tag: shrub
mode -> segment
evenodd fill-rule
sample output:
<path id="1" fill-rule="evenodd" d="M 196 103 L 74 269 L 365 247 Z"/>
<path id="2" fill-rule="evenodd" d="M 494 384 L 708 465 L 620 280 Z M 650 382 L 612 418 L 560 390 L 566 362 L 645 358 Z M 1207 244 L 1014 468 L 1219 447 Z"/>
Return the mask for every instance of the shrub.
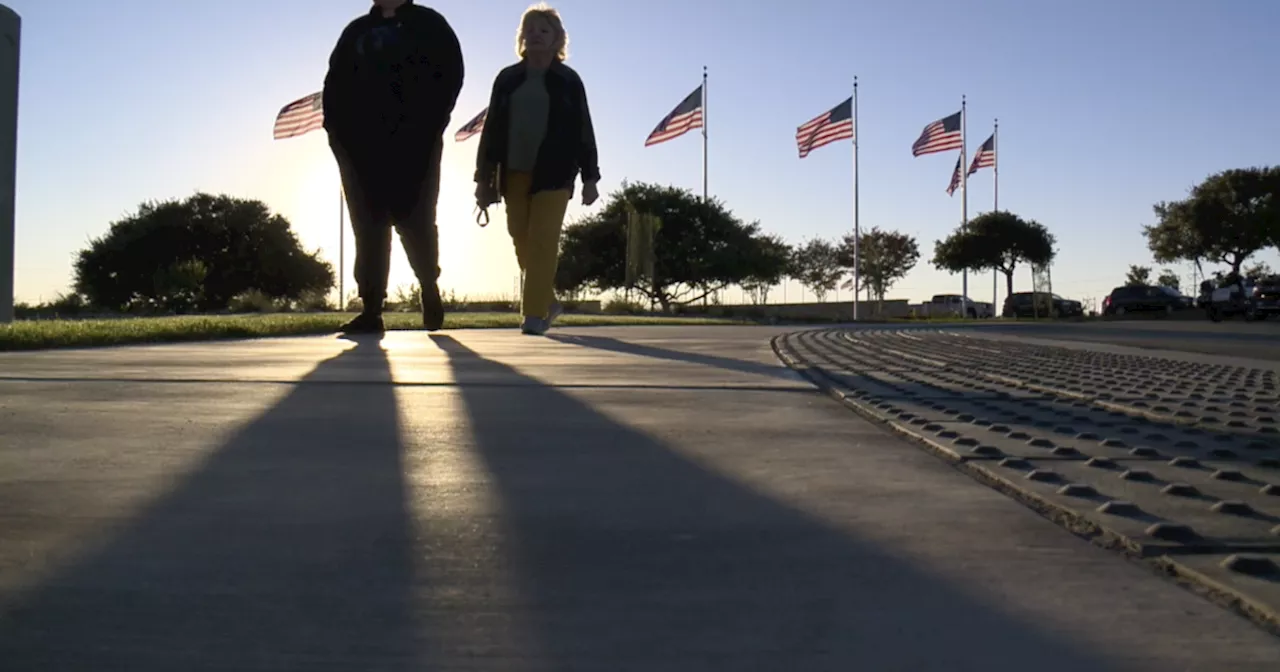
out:
<path id="1" fill-rule="evenodd" d="M 309 291 L 303 292 L 295 304 L 295 308 L 299 311 L 304 312 L 332 312 L 336 307 L 331 298 L 329 292 L 321 290 L 307 290 Z"/>
<path id="2" fill-rule="evenodd" d="M 420 286 L 415 283 L 406 287 L 398 287 L 392 302 L 399 311 L 408 312 L 421 312 L 422 308 L 422 291 Z"/>
<path id="3" fill-rule="evenodd" d="M 628 301 L 624 299 L 613 298 L 607 301 L 602 307 L 602 311 L 607 314 L 613 314 L 618 315 L 622 314 L 637 315 L 646 313 L 647 311 L 643 305 L 637 301 Z"/>
<path id="4" fill-rule="evenodd" d="M 234 296 L 229 303 L 229 309 L 235 313 L 271 313 L 280 312 L 287 307 L 277 300 L 258 290 L 251 290 Z"/>

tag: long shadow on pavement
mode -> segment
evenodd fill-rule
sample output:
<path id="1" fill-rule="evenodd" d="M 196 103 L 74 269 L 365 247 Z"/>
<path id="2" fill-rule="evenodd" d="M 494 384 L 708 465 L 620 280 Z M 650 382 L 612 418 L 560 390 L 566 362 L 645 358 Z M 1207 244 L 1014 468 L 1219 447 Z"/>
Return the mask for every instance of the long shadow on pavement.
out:
<path id="1" fill-rule="evenodd" d="M 322 378 L 327 370 L 360 366 L 388 385 L 299 385 L 129 522 L 102 548 L 0 611 L 0 667 L 7 672 L 64 670 L 193 671 L 422 669 L 414 645 L 420 629 L 411 619 L 411 536 L 403 483 L 400 428 L 387 354 L 376 341 L 361 343 L 318 366 L 307 378 Z"/>
<path id="2" fill-rule="evenodd" d="M 548 386 L 469 386 L 468 379 L 535 382 L 507 365 L 485 359 L 449 336 L 431 337 L 449 355 L 480 458 L 491 477 L 501 506 L 502 528 L 511 531 L 504 544 L 528 623 L 548 660 L 528 661 L 538 669 L 676 670 L 1018 670 L 1100 670 L 1108 668 L 1081 650 L 1081 645 L 1001 610 L 999 606 L 802 512 L 714 472 L 644 434 L 613 421 L 581 401 Z"/>
<path id="3" fill-rule="evenodd" d="M 715 355 L 687 352 L 623 341 L 615 338 L 587 335 L 548 334 L 546 338 L 563 343 L 576 345 L 600 350 L 703 365 L 737 372 L 774 377 L 789 380 L 797 380 L 795 373 L 781 364 L 772 365 Z"/>

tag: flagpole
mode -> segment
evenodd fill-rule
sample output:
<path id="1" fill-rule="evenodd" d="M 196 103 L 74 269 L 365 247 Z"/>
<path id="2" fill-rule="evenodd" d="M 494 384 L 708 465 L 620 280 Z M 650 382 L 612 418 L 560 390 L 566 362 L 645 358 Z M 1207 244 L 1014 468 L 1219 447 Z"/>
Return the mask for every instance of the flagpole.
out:
<path id="1" fill-rule="evenodd" d="M 702 112 L 703 120 L 702 124 L 703 148 L 703 190 L 704 204 L 708 202 L 709 197 L 708 166 L 709 153 L 708 148 L 708 132 L 707 128 L 708 120 L 707 110 L 708 94 L 707 83 L 708 79 L 707 72 L 707 66 L 704 65 L 703 72 L 702 93 L 703 97 L 702 104 Z"/>
<path id="2" fill-rule="evenodd" d="M 967 182 L 966 141 L 966 98 L 962 94 L 961 126 L 962 142 L 960 159 L 961 171 L 962 213 L 962 224 L 961 231 L 967 234 Z M 967 268 L 962 273 L 962 290 L 964 317 L 968 316 Z"/>
<path id="3" fill-rule="evenodd" d="M 998 146 L 998 119 L 996 119 L 993 134 L 993 162 L 994 184 L 993 206 L 996 211 L 999 211 L 998 202 L 998 159 L 999 155 Z"/>
<path id="4" fill-rule="evenodd" d="M 707 127 L 708 123 L 707 106 L 708 97 L 707 84 L 707 66 L 704 65 L 703 70 L 701 112 L 703 118 L 701 128 L 703 144 L 703 187 L 702 214 L 704 227 L 709 219 L 709 202 L 708 169 L 709 154 L 708 143 L 708 132 Z M 703 298 L 704 308 L 708 303 L 708 297 L 704 293 Z"/>
<path id="5" fill-rule="evenodd" d="M 344 216 L 344 193 L 340 186 L 339 193 L 339 257 L 338 282 L 339 295 L 338 304 L 338 311 L 342 312 L 346 310 L 345 295 L 345 239 Z"/>
<path id="6" fill-rule="evenodd" d="M 993 165 L 993 210 L 999 213 L 998 198 L 998 131 L 998 117 L 994 123 L 994 127 L 992 139 Z M 998 269 L 993 269 L 993 314 L 997 305 L 998 293 L 998 277 L 999 273 Z"/>
<path id="7" fill-rule="evenodd" d="M 16 319 L 15 296 L 15 263 L 16 255 L 15 200 L 16 188 L 19 105 L 19 90 L 22 20 L 17 12 L 0 4 L 0 29 L 10 44 L 0 54 L 0 325 L 11 323 Z"/>
<path id="8" fill-rule="evenodd" d="M 860 233 L 859 210 L 859 192 L 858 127 L 858 85 L 857 76 L 853 77 L 852 113 L 853 137 L 853 200 L 854 228 L 854 277 L 853 318 L 855 322 L 860 320 L 859 300 L 860 290 Z"/>

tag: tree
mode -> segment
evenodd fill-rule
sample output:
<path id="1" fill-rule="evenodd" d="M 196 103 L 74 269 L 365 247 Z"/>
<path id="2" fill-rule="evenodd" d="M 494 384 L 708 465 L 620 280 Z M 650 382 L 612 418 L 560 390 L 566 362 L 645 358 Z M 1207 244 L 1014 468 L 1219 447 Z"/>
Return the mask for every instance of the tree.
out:
<path id="1" fill-rule="evenodd" d="M 1151 268 L 1137 265 L 1130 265 L 1129 269 L 1126 275 L 1125 284 L 1129 286 L 1144 286 L 1150 284 Z"/>
<path id="2" fill-rule="evenodd" d="M 1005 275 L 1007 294 L 1013 294 L 1013 275 L 1019 264 L 1026 263 L 1041 266 L 1051 263 L 1055 256 L 1055 238 L 1046 227 L 1036 221 L 1022 218 L 1008 211 L 984 212 L 969 222 L 967 228 L 958 228 L 948 238 L 936 242 L 933 266 L 954 273 L 965 271 L 998 270 Z"/>
<path id="3" fill-rule="evenodd" d="M 555 282 L 556 292 L 561 296 L 585 292 L 591 290 L 601 291 L 614 288 L 621 288 L 625 283 L 626 257 L 626 241 L 625 224 L 620 231 L 608 221 L 592 217 L 564 227 L 560 243 L 560 255 Z"/>
<path id="4" fill-rule="evenodd" d="M 793 251 L 790 246 L 778 236 L 770 234 L 758 237 L 756 245 L 749 247 L 746 253 L 757 257 L 747 262 L 752 271 L 741 283 L 742 288 L 750 298 L 751 302 L 756 305 L 764 305 L 767 301 L 770 290 L 782 282 L 790 268 Z"/>
<path id="5" fill-rule="evenodd" d="M 1152 207 L 1159 223 L 1152 226 L 1144 226 L 1144 234 L 1147 238 L 1148 247 L 1157 263 L 1173 263 L 1181 261 L 1191 261 L 1202 276 L 1204 272 L 1202 262 L 1208 258 L 1210 254 L 1207 246 L 1192 223 L 1191 207 L 1188 201 L 1159 202 Z"/>
<path id="6" fill-rule="evenodd" d="M 590 288 L 601 291 L 627 288 L 626 268 L 628 212 L 632 210 L 657 216 L 662 221 L 654 240 L 654 277 L 651 283 L 630 288 L 659 303 L 667 311 L 674 304 L 692 303 L 732 285 L 740 285 L 752 278 L 768 277 L 780 272 L 776 255 L 761 251 L 760 247 L 770 245 L 760 233 L 758 223 L 745 224 L 714 198 L 705 203 L 687 190 L 650 184 L 623 184 L 623 189 L 611 194 L 602 209 L 566 227 L 561 242 L 561 259 L 556 280 L 557 290 L 569 292 Z"/>
<path id="7" fill-rule="evenodd" d="M 1244 270 L 1244 276 L 1249 279 L 1255 282 L 1263 278 L 1272 276 L 1274 272 L 1266 262 L 1258 262 Z"/>
<path id="8" fill-rule="evenodd" d="M 827 240 L 815 238 L 795 250 L 792 256 L 789 275 L 813 292 L 820 303 L 825 300 L 826 295 L 837 288 L 840 280 L 845 273 L 839 248 Z"/>
<path id="9" fill-rule="evenodd" d="M 1170 288 L 1176 291 L 1181 291 L 1180 284 L 1180 279 L 1176 272 L 1171 269 L 1163 269 L 1157 279 L 1157 285 Z"/>
<path id="10" fill-rule="evenodd" d="M 1184 259 L 1197 262 L 1201 259 L 1229 265 L 1232 273 L 1239 274 L 1243 263 L 1256 252 L 1280 242 L 1280 168 L 1267 167 L 1228 170 L 1210 176 L 1193 188 L 1187 199 L 1171 203 L 1161 203 L 1154 206 L 1158 221 L 1154 226 L 1143 227 L 1150 247 L 1160 263 Z"/>
<path id="11" fill-rule="evenodd" d="M 918 244 L 914 237 L 897 231 L 887 231 L 874 227 L 859 234 L 858 264 L 860 286 L 867 288 L 869 295 L 883 301 L 886 293 L 893 284 L 907 275 L 918 262 L 920 256 Z M 841 265 L 850 271 L 854 271 L 854 234 L 845 234 L 840 249 Z"/>
<path id="12" fill-rule="evenodd" d="M 295 300 L 310 292 L 330 290 L 334 280 L 333 268 L 315 252 L 305 253 L 285 217 L 271 214 L 262 201 L 198 193 L 186 199 L 144 203 L 137 212 L 111 224 L 107 233 L 90 241 L 89 247 L 79 252 L 74 265 L 75 289 L 96 306 L 111 309 L 213 310 L 226 308 L 233 297 L 254 289 L 271 298 Z"/>
<path id="13" fill-rule="evenodd" d="M 208 275 L 207 265 L 198 260 L 188 260 L 175 263 L 166 268 L 158 269 L 153 276 L 156 302 L 158 308 L 175 313 L 186 313 L 198 309 L 204 297 L 203 287 Z"/>

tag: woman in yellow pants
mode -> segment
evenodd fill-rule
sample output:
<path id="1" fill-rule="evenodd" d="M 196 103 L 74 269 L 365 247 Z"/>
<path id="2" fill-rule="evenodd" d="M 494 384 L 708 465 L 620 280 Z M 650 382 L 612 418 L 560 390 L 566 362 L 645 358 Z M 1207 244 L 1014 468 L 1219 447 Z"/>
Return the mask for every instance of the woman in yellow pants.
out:
<path id="1" fill-rule="evenodd" d="M 554 295 L 554 282 L 558 264 L 559 240 L 565 214 L 579 173 L 583 182 L 582 196 L 584 205 L 590 205 L 598 199 L 597 183 L 600 178 L 595 137 L 583 81 L 564 61 L 567 55 L 567 35 L 558 11 L 540 4 L 527 10 L 521 18 L 516 50 L 521 61 L 502 70 L 494 80 L 488 111 L 479 143 L 475 180 L 477 204 L 483 209 L 504 199 L 509 231 L 524 278 L 521 301 L 522 333 L 543 335 L 562 310 Z"/>

